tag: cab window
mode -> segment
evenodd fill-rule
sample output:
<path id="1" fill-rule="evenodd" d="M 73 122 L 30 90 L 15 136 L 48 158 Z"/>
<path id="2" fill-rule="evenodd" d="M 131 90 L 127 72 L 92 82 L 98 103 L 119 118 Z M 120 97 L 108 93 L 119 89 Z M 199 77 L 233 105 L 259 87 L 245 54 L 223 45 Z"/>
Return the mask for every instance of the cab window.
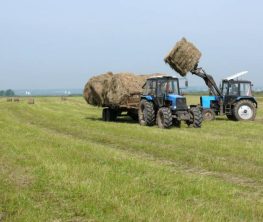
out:
<path id="1" fill-rule="evenodd" d="M 156 85 L 156 81 L 147 81 L 146 86 L 145 84 L 143 94 L 146 95 L 155 95 Z"/>
<path id="2" fill-rule="evenodd" d="M 222 92 L 223 96 L 227 95 L 228 85 L 228 83 L 226 82 L 224 82 L 222 88 Z"/>
<path id="3" fill-rule="evenodd" d="M 231 95 L 235 96 L 239 95 L 238 84 L 239 83 L 233 83 L 231 84 L 230 82 L 229 87 L 229 95 Z"/>
<path id="4" fill-rule="evenodd" d="M 240 83 L 240 96 L 252 96 L 251 87 L 250 83 Z"/>

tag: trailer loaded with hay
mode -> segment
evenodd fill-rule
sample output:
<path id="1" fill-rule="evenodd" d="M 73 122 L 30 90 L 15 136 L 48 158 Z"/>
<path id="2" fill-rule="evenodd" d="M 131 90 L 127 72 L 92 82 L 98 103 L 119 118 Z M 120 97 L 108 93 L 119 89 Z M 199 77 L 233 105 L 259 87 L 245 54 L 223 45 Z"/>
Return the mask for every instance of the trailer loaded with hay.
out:
<path id="1" fill-rule="evenodd" d="M 178 72 L 181 76 L 185 76 L 189 72 L 203 79 L 208 87 L 210 91 L 211 96 L 201 96 L 200 101 L 203 118 L 207 120 L 211 120 L 215 118 L 216 115 L 226 115 L 228 119 L 233 120 L 254 120 L 256 116 L 257 105 L 257 101 L 252 95 L 252 85 L 251 81 L 245 80 L 238 80 L 238 78 L 247 72 L 241 72 L 226 78 L 222 82 L 222 88 L 220 89 L 216 84 L 212 76 L 207 74 L 203 69 L 198 67 L 198 64 L 201 57 L 201 53 L 190 41 L 189 43 L 184 37 L 182 40 L 178 41 L 173 49 L 169 53 L 165 58 L 165 62 L 169 64 L 171 68 Z"/>
<path id="2" fill-rule="evenodd" d="M 104 121 L 115 121 L 118 116 L 122 115 L 124 112 L 134 120 L 138 120 L 138 105 L 140 101 L 140 96 L 142 92 L 142 88 L 145 82 L 149 75 L 136 75 L 132 73 L 118 73 L 114 74 L 111 72 L 95 76 L 90 79 L 85 86 L 84 91 L 84 97 L 87 103 L 95 106 L 99 106 L 103 107 L 103 112 L 102 117 Z"/>
<path id="3" fill-rule="evenodd" d="M 180 126 L 182 120 L 189 126 L 201 127 L 202 117 L 200 110 L 194 106 L 188 107 L 186 102 L 186 98 L 181 95 L 178 78 L 161 74 L 143 75 L 136 75 L 129 73 L 121 73 L 115 74 L 111 73 L 107 73 L 91 78 L 87 83 L 84 90 L 84 97 L 88 104 L 103 107 L 102 118 L 105 121 L 113 121 L 124 112 L 136 121 L 138 118 L 141 125 L 151 126 L 156 123 L 161 128 L 169 128 L 173 125 Z"/>

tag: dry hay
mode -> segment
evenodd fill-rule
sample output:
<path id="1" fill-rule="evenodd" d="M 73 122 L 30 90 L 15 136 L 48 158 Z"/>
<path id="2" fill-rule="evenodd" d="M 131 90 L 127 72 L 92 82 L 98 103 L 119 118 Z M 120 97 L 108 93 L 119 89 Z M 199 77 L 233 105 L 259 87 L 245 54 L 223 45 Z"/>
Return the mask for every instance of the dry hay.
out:
<path id="1" fill-rule="evenodd" d="M 126 105 L 128 98 L 131 94 L 140 93 L 142 92 L 142 87 L 148 77 L 155 75 L 159 75 L 161 74 L 143 75 L 136 75 L 132 73 L 120 73 L 114 74 L 108 71 L 108 73 L 100 75 L 93 77 L 89 80 L 85 86 L 84 90 L 83 95 L 88 104 L 97 106 L 114 105 L 118 106 L 119 105 Z"/>
<path id="2" fill-rule="evenodd" d="M 13 101 L 15 102 L 19 102 L 21 100 L 18 98 L 14 98 Z"/>
<path id="3" fill-rule="evenodd" d="M 88 81 L 84 88 L 84 90 L 83 94 L 86 101 L 90 104 L 100 106 L 103 104 L 104 104 L 104 97 L 105 92 L 104 89 L 109 87 L 108 86 L 108 85 L 112 78 L 113 74 L 114 73 L 109 72 L 108 73 L 93 77 Z"/>
<path id="4" fill-rule="evenodd" d="M 185 76 L 189 71 L 193 70 L 196 65 L 198 64 L 199 60 L 201 57 L 201 52 L 190 42 L 189 42 L 184 38 L 181 39 L 181 40 L 177 42 L 175 46 L 169 53 L 165 58 L 164 61 L 169 64 L 171 68 L 178 72 L 181 76 Z"/>
<path id="5" fill-rule="evenodd" d="M 14 100 L 11 98 L 7 98 L 6 101 L 8 102 L 12 102 Z"/>

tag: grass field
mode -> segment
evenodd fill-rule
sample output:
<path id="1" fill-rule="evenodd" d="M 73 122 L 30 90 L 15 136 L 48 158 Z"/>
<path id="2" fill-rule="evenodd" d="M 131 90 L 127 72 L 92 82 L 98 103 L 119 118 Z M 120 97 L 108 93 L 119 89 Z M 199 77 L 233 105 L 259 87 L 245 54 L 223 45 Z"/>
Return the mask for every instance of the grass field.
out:
<path id="1" fill-rule="evenodd" d="M 63 102 L 58 97 L 43 98 L 35 98 L 35 105 L 29 105 L 25 100 L 18 103 L 8 103 L 4 98 L 0 99 L 0 221 L 143 221 L 263 221 L 263 108 L 263 97 L 258 97 L 259 105 L 256 122 L 233 122 L 221 117 L 214 121 L 204 123 L 201 129 L 188 128 L 183 123 L 181 129 L 162 130 L 156 127 L 143 127 L 127 118 L 122 118 L 116 123 L 101 122 L 101 109 L 87 105 L 82 97 L 73 97 Z M 198 103 L 198 96 L 192 96 L 187 99 L 192 103 Z"/>

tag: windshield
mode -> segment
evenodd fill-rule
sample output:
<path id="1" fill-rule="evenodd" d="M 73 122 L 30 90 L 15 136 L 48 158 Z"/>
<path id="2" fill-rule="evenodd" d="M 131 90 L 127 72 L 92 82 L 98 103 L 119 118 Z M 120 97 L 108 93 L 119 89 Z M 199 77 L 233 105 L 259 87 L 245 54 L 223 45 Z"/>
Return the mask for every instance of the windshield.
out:
<path id="1" fill-rule="evenodd" d="M 162 94 L 166 93 L 171 94 L 179 94 L 178 84 L 178 80 L 176 79 L 170 79 L 168 80 L 161 80 L 159 81 L 161 92 Z"/>

